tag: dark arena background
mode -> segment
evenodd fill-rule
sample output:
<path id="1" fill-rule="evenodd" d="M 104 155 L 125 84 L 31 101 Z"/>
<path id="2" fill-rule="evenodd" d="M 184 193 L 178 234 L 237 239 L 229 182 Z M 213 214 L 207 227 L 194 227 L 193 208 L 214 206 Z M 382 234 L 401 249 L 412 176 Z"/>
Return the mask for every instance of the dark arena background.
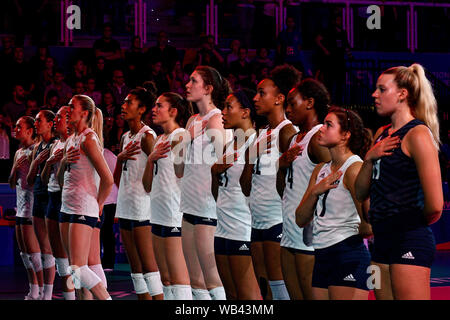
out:
<path id="1" fill-rule="evenodd" d="M 0 300 L 23 300 L 28 288 L 26 272 L 18 250 L 15 232 L 16 192 L 7 184 L 14 156 L 19 146 L 13 136 L 16 120 L 25 114 L 33 117 L 42 109 L 56 111 L 76 94 L 91 96 L 104 115 L 104 146 L 117 155 L 121 135 L 129 129 L 121 117 L 121 106 L 129 91 L 148 81 L 153 81 L 159 94 L 170 91 L 185 95 L 185 86 L 196 65 L 214 66 L 228 80 L 234 91 L 243 88 L 256 89 L 256 85 L 277 65 L 290 64 L 302 72 L 302 78 L 314 78 L 324 83 L 330 92 L 332 104 L 356 111 L 373 132 L 390 120 L 377 115 L 372 97 L 379 73 L 393 66 L 409 66 L 416 61 L 424 67 L 437 99 L 441 139 L 440 158 L 444 197 L 444 206 L 441 218 L 431 226 L 436 242 L 437 251 L 431 271 L 431 300 L 450 300 L 450 193 L 448 185 L 450 160 L 449 128 L 450 82 L 450 1 L 436 1 L 278 0 L 33 0 L 3 0 L 0 4 L 0 219 Z M 115 234 L 114 265 L 104 265 L 109 292 L 113 300 L 136 300 L 124 247 L 121 240 L 118 223 L 116 218 L 113 224 L 102 226 Z M 62 300 L 60 278 L 56 275 L 52 300 Z M 144 121 L 160 135 L 161 128 L 153 126 L 151 116 Z M 376 299 L 371 291 L 369 300 Z M 323 54 L 329 45 L 329 55 Z"/>

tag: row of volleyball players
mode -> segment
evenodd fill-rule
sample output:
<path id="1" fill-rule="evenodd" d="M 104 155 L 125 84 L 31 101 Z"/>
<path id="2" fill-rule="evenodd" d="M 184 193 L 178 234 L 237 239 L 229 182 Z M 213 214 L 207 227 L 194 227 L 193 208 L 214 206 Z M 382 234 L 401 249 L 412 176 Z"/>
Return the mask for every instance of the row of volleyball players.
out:
<path id="1" fill-rule="evenodd" d="M 338 108 L 328 109 L 329 99 L 325 87 L 314 80 L 299 81 L 299 74 L 293 67 L 283 66 L 275 69 L 269 77 L 258 84 L 256 95 L 247 90 L 231 93 L 227 83 L 216 70 L 209 67 L 198 67 L 191 76 L 187 87 L 187 101 L 178 95 L 167 92 L 158 98 L 153 109 L 153 122 L 163 128 L 164 133 L 158 137 L 139 120 L 153 102 L 147 90 L 137 89 L 129 95 L 122 107 L 123 118 L 129 123 L 130 131 L 123 136 L 114 176 L 119 192 L 116 212 L 132 273 L 133 284 L 139 298 L 173 299 L 250 299 L 269 298 L 277 299 L 326 298 L 367 298 L 367 270 L 371 257 L 362 243 L 362 238 L 373 234 L 366 217 L 368 192 L 367 167 L 378 160 L 377 180 L 387 179 L 380 175 L 381 158 L 392 155 L 392 149 L 398 150 L 398 138 L 383 139 L 380 129 L 376 136 L 382 139 L 367 152 L 371 144 L 371 136 L 356 113 Z M 424 76 L 420 65 L 387 71 L 380 77 L 374 94 L 379 114 L 390 116 L 394 125 L 398 128 L 394 114 L 402 113 L 403 128 L 409 129 L 420 124 L 412 120 L 410 105 L 419 105 L 417 90 L 397 79 L 406 70 L 419 79 Z M 430 263 L 407 258 L 408 268 L 404 268 L 405 261 L 387 261 L 379 252 L 371 261 L 382 269 L 382 288 L 376 291 L 377 297 L 401 296 L 404 272 L 429 272 Z M 434 215 L 433 222 L 438 215 L 439 197 L 425 188 L 432 188 L 429 183 L 414 181 L 417 189 L 424 185 L 425 201 L 415 210 L 422 212 L 424 207 Z M 219 161 L 214 165 L 192 161 L 212 145 L 226 161 Z M 98 297 L 105 293 L 99 279 L 79 272 L 80 281 Z M 383 216 L 375 208 L 376 225 L 389 225 L 393 216 L 398 217 L 399 205 Z M 62 163 L 75 167 L 83 152 L 66 146 L 66 155 Z M 181 155 L 187 161 L 174 163 L 170 150 L 175 150 L 177 144 L 184 144 L 186 153 Z M 395 248 L 407 248 L 401 237 L 386 241 Z M 418 228 L 431 239 L 426 225 L 419 219 L 414 231 Z M 224 129 L 232 129 L 236 138 L 227 143 Z M 190 117 L 190 102 L 196 103 L 200 113 Z M 378 196 L 378 205 L 385 206 L 389 199 L 379 200 L 379 194 L 386 196 L 384 183 Z M 244 140 L 237 138 L 237 128 L 249 133 Z M 425 100 L 421 107 L 433 111 L 432 100 Z M 223 141 L 216 133 L 212 142 L 209 128 L 223 133 Z M 423 118 L 434 134 L 437 123 Z M 189 133 L 190 139 L 182 139 L 184 126 Z M 418 91 L 426 91 L 426 82 L 421 81 Z M 80 224 L 80 213 L 69 222 Z M 71 103 L 74 110 L 80 98 L 74 97 Z M 358 175 L 365 155 L 364 174 Z M 419 290 L 412 291 L 423 293 L 426 288 L 425 280 Z M 82 198 L 88 190 L 78 190 L 77 195 Z M 89 111 L 81 117 L 88 124 Z M 98 203 L 105 199 L 99 189 Z M 98 219 L 92 219 L 91 228 L 95 228 Z M 256 135 L 264 121 L 268 125 Z M 101 178 L 102 166 L 98 164 L 97 169 Z M 85 104 L 80 103 L 81 110 L 87 111 Z M 378 239 L 384 239 L 385 233 L 380 233 Z"/>

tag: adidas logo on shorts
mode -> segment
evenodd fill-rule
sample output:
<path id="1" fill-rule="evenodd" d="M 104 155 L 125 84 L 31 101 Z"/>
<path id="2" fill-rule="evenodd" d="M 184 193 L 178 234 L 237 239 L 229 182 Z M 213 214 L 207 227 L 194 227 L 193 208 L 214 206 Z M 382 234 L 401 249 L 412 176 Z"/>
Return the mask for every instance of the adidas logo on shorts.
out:
<path id="1" fill-rule="evenodd" d="M 401 257 L 404 259 L 410 259 L 412 260 L 416 258 L 411 254 L 413 253 L 409 252 L 407 253 L 406 253 Z"/>
<path id="2" fill-rule="evenodd" d="M 343 279 L 345 281 L 356 281 L 356 280 L 352 274 L 350 274 Z"/>
<path id="3" fill-rule="evenodd" d="M 83 216 L 81 216 L 77 219 L 79 220 L 86 221 L 86 218 Z"/>
<path id="4" fill-rule="evenodd" d="M 179 229 L 176 227 L 175 227 L 170 231 L 173 232 L 179 232 Z"/>
<path id="5" fill-rule="evenodd" d="M 250 249 L 245 245 L 247 244 L 243 244 L 239 249 L 239 251 L 247 251 Z"/>
<path id="6" fill-rule="evenodd" d="M 282 233 L 278 235 L 277 238 L 277 239 L 281 239 L 282 237 Z"/>

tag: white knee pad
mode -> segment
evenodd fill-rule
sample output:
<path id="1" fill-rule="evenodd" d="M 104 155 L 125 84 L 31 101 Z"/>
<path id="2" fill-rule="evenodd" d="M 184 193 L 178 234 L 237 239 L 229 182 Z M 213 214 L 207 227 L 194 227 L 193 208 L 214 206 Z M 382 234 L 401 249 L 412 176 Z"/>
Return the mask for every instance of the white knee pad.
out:
<path id="1" fill-rule="evenodd" d="M 32 267 L 34 272 L 38 272 L 42 271 L 42 266 L 41 253 L 31 253 L 30 256 L 30 260 L 32 264 Z"/>
<path id="2" fill-rule="evenodd" d="M 33 266 L 30 259 L 30 255 L 24 252 L 20 252 L 20 255 L 22 259 L 24 265 L 26 269 L 33 269 Z"/>
<path id="3" fill-rule="evenodd" d="M 170 285 L 167 286 L 163 285 L 163 288 L 164 300 L 173 300 L 173 287 Z"/>
<path id="4" fill-rule="evenodd" d="M 69 265 L 69 261 L 68 258 L 55 258 L 56 268 L 57 271 L 59 276 L 62 277 L 68 276 L 71 274 L 71 270 Z"/>
<path id="5" fill-rule="evenodd" d="M 269 285 L 271 289 L 272 293 L 272 296 L 273 300 L 290 300 L 290 299 L 284 280 L 278 280 L 274 281 L 269 281 Z"/>
<path id="6" fill-rule="evenodd" d="M 136 294 L 144 294 L 149 292 L 146 282 L 142 273 L 131 273 L 131 276 Z"/>
<path id="7" fill-rule="evenodd" d="M 208 290 L 204 289 L 202 289 L 192 288 L 192 296 L 193 300 L 211 300 L 211 297 Z"/>
<path id="8" fill-rule="evenodd" d="M 74 284 L 76 289 L 80 289 L 81 287 L 85 288 L 89 290 L 96 286 L 97 284 L 101 282 L 101 279 L 86 265 L 84 265 L 78 268 L 76 266 L 72 266 L 72 276 Z"/>
<path id="9" fill-rule="evenodd" d="M 173 299 L 176 300 L 192 300 L 193 298 L 191 288 L 189 285 L 172 285 Z"/>
<path id="10" fill-rule="evenodd" d="M 103 268 L 101 264 L 97 264 L 95 265 L 89 265 L 89 267 L 101 280 L 105 288 L 107 288 L 107 281 Z"/>
<path id="11" fill-rule="evenodd" d="M 163 288 L 161 280 L 159 271 L 155 272 L 151 272 L 144 274 L 144 278 L 148 288 L 148 290 L 151 296 L 160 295 L 158 294 L 163 294 Z"/>
<path id="12" fill-rule="evenodd" d="M 223 286 L 219 286 L 221 287 L 212 288 L 214 289 L 209 290 L 209 292 L 211 296 L 211 300 L 226 300 L 226 296 L 225 291 Z"/>
<path id="13" fill-rule="evenodd" d="M 53 255 L 51 254 L 42 254 L 43 266 L 44 270 L 45 269 L 51 268 L 55 266 L 55 259 Z"/>

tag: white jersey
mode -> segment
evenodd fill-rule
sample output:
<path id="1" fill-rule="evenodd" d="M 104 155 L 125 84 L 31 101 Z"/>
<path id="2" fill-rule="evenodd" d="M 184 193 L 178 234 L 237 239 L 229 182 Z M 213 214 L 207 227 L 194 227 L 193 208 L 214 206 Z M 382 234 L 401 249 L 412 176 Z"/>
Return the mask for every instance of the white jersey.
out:
<path id="1" fill-rule="evenodd" d="M 48 185 L 48 191 L 51 192 L 57 192 L 61 191 L 60 186 L 57 179 L 57 173 L 60 166 L 60 162 L 58 162 L 54 164 L 53 163 L 49 178 Z M 64 149 L 65 145 L 65 143 L 60 140 L 55 140 L 55 144 L 52 150 L 52 152 L 50 156 L 55 155 L 56 151 Z"/>
<path id="2" fill-rule="evenodd" d="M 64 173 L 64 184 L 62 192 L 62 201 L 61 212 L 68 214 L 81 215 L 99 218 L 99 208 L 97 200 L 99 184 L 99 177 L 93 165 L 83 151 L 81 145 L 85 140 L 88 134 L 93 133 L 92 137 L 96 140 L 100 151 L 101 147 L 96 134 L 91 128 L 87 128 L 78 135 L 73 135 L 68 138 L 66 144 L 66 150 L 70 149 L 72 146 L 80 150 L 80 159 L 75 163 L 68 164 Z"/>
<path id="3" fill-rule="evenodd" d="M 217 161 L 217 157 L 215 153 L 214 146 L 204 129 L 203 133 L 195 138 L 187 147 L 187 154 L 185 158 L 184 174 L 181 183 L 181 189 L 180 208 L 181 212 L 200 217 L 213 219 L 217 219 L 216 210 L 216 203 L 211 192 L 211 174 L 210 170 L 212 165 Z M 221 114 L 220 110 L 216 108 L 210 111 L 200 120 L 194 120 L 188 129 L 193 126 L 200 126 L 203 121 L 208 120 L 216 114 Z"/>
<path id="4" fill-rule="evenodd" d="M 282 223 L 282 207 L 280 198 L 276 188 L 277 162 L 281 154 L 279 150 L 278 142 L 279 131 L 285 126 L 292 123 L 288 120 L 283 120 L 276 128 L 268 132 L 268 128 L 263 129 L 255 142 L 256 143 L 262 139 L 270 135 L 272 136 L 271 141 L 270 153 L 264 153 L 257 160 L 254 166 L 254 171 L 252 177 L 252 182 L 250 198 L 250 207 L 252 215 L 252 228 L 259 229 L 268 229 L 278 224 Z"/>
<path id="5" fill-rule="evenodd" d="M 339 170 L 343 173 L 337 183 L 338 187 L 330 190 L 319 197 L 314 215 L 313 224 L 313 245 L 315 249 L 320 249 L 329 247 L 359 233 L 358 228 L 361 221 L 350 192 L 344 185 L 343 181 L 347 168 L 355 162 L 362 162 L 361 158 L 357 155 L 353 155 L 346 160 Z M 316 183 L 318 183 L 324 178 L 328 176 L 331 172 L 330 166 L 331 162 L 324 165 L 319 172 L 317 178 Z"/>
<path id="6" fill-rule="evenodd" d="M 117 156 L 111 151 L 107 148 L 106 147 L 103 151 L 103 155 L 110 170 L 111 174 L 113 174 L 115 170 L 115 168 L 117 161 Z M 106 199 L 104 203 L 104 205 L 115 204 L 117 203 L 117 199 L 118 191 L 117 185 L 114 183 L 110 193 Z"/>
<path id="7" fill-rule="evenodd" d="M 135 155 L 136 160 L 128 160 L 123 163 L 117 199 L 117 205 L 115 217 L 120 218 L 138 221 L 150 220 L 151 213 L 150 200 L 150 194 L 145 191 L 142 181 L 142 179 L 147 160 L 147 156 L 141 147 L 139 154 Z M 145 125 L 134 136 L 130 136 L 130 130 L 123 135 L 123 149 L 131 142 L 139 142 L 139 144 L 146 133 L 152 134 L 156 140 L 156 133 L 149 127 Z"/>
<path id="8" fill-rule="evenodd" d="M 248 137 L 247 141 L 236 151 L 238 156 L 237 160 L 220 176 L 217 201 L 217 228 L 215 232 L 215 236 L 238 241 L 250 241 L 251 233 L 251 213 L 245 196 L 242 192 L 239 180 L 245 165 L 245 152 L 249 145 L 251 145 L 257 135 L 255 133 Z M 227 155 L 235 153 L 234 146 L 234 142 L 230 142 L 226 150 Z"/>
<path id="9" fill-rule="evenodd" d="M 166 158 L 162 158 L 156 161 L 154 167 L 151 194 L 151 223 L 169 227 L 181 227 L 182 221 L 182 214 L 180 210 L 180 197 L 181 193 L 180 188 L 182 180 L 175 175 L 174 166 L 174 157 L 173 152 L 169 151 Z M 176 134 L 184 132 L 185 128 L 179 128 L 174 130 L 171 134 L 167 136 L 161 135 L 157 141 L 154 147 L 166 141 L 172 142 L 173 138 Z"/>
<path id="10" fill-rule="evenodd" d="M 32 216 L 33 200 L 34 202 L 33 191 L 33 186 L 29 186 L 26 181 L 27 174 L 28 174 L 31 163 L 28 159 L 17 171 L 16 196 L 16 203 L 17 209 L 16 216 L 22 218 L 29 218 Z M 16 153 L 16 159 L 20 159 L 24 155 L 30 158 L 33 151 L 34 144 L 26 148 L 20 148 Z"/>
<path id="11" fill-rule="evenodd" d="M 316 132 L 321 128 L 322 124 L 313 127 L 298 143 L 296 140 L 297 136 L 293 137 L 290 144 L 290 148 L 297 144 L 304 148 L 303 149 L 302 153 L 293 161 L 286 174 L 286 185 L 284 191 L 282 200 L 283 226 L 282 238 L 279 246 L 309 251 L 313 251 L 314 248 L 305 244 L 303 240 L 303 228 L 298 227 L 295 220 L 295 212 L 302 199 L 305 192 L 308 186 L 311 175 L 316 165 L 309 157 L 308 150 L 309 142 Z"/>

